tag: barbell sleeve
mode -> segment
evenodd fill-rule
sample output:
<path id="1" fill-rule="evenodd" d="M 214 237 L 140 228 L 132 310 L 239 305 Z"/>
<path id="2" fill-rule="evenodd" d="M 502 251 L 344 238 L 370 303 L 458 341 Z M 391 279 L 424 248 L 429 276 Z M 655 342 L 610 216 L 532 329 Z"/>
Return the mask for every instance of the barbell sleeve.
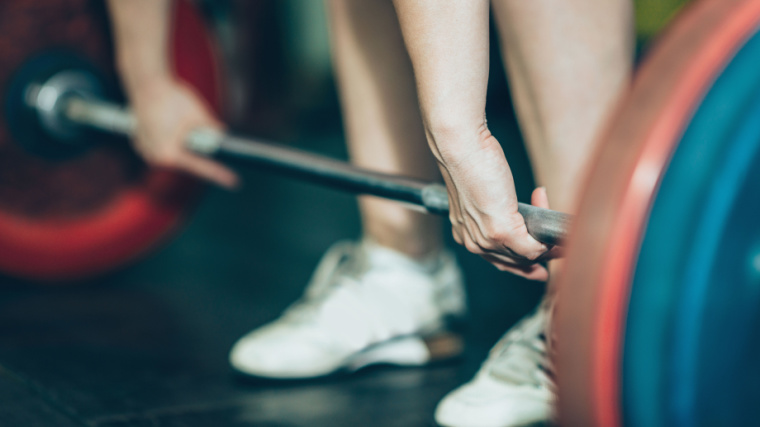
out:
<path id="1" fill-rule="evenodd" d="M 194 152 L 209 156 L 220 156 L 243 159 L 259 167 L 294 177 L 307 179 L 311 182 L 354 193 L 371 195 L 398 201 L 421 208 L 430 213 L 445 215 L 449 212 L 449 202 L 445 186 L 406 177 L 381 173 L 357 167 L 349 163 L 297 149 L 228 134 L 212 129 L 198 129 L 189 134 L 186 141 L 187 147 Z M 133 137 L 136 127 L 136 119 L 129 109 L 103 100 L 72 96 L 62 107 L 63 115 L 72 122 L 105 131 Z M 528 231 L 536 239 L 546 244 L 557 245 L 566 239 L 572 216 L 564 213 L 520 203 L 517 209 L 525 220 Z"/>

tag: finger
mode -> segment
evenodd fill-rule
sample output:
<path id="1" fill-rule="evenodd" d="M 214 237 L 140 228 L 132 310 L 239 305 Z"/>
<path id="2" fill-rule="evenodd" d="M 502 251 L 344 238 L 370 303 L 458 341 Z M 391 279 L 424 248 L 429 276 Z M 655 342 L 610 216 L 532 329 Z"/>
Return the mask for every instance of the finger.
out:
<path id="1" fill-rule="evenodd" d="M 525 266 L 516 265 L 504 262 L 490 255 L 483 255 L 482 257 L 492 264 L 501 271 L 509 272 L 511 273 L 530 280 L 539 281 L 547 281 L 549 277 L 548 271 L 542 264 L 536 264 Z"/>
<path id="2" fill-rule="evenodd" d="M 461 234 L 460 227 L 453 225 L 452 228 L 452 234 L 454 241 L 458 244 L 463 245 L 462 232 Z"/>
<path id="3" fill-rule="evenodd" d="M 506 254 L 496 251 L 483 251 L 482 255 L 491 257 L 495 262 L 499 262 L 505 264 L 517 267 L 525 267 L 530 266 L 537 263 L 537 261 L 528 260 L 517 255 L 511 254 Z"/>
<path id="4" fill-rule="evenodd" d="M 564 248 L 561 246 L 553 246 L 546 252 L 540 256 L 537 260 L 541 262 L 564 257 Z"/>
<path id="5" fill-rule="evenodd" d="M 534 190 L 531 196 L 531 204 L 534 206 L 547 209 L 550 209 L 550 207 L 546 187 L 541 186 L 535 189 Z M 563 248 L 558 246 L 549 246 L 548 250 L 535 261 L 546 261 L 557 258 L 561 258 L 563 255 Z"/>
<path id="6" fill-rule="evenodd" d="M 509 231 L 499 236 L 484 230 L 480 222 L 471 215 L 465 213 L 464 220 L 464 234 L 481 248 L 478 252 L 470 251 L 479 255 L 486 253 L 499 256 L 503 256 L 511 262 L 516 264 L 525 265 L 535 263 L 538 258 L 548 251 L 548 247 L 531 236 L 527 230 L 524 219 L 519 213 L 514 213 L 505 223 L 500 225 L 500 229 Z M 487 239 L 488 235 L 495 236 Z"/>
<path id="7" fill-rule="evenodd" d="M 535 264 L 529 268 L 525 268 L 515 267 L 515 271 L 511 271 L 510 267 L 504 270 L 533 281 L 546 282 L 549 280 L 549 272 L 543 265 L 539 264 Z"/>
<path id="8" fill-rule="evenodd" d="M 545 187 L 537 187 L 533 192 L 531 198 L 531 204 L 535 206 L 548 209 L 550 208 L 549 203 L 547 192 Z"/>
<path id="9" fill-rule="evenodd" d="M 228 189 L 233 189 L 237 187 L 239 183 L 239 178 L 234 172 L 225 166 L 215 161 L 201 157 L 186 151 L 182 151 L 177 157 L 175 166 L 178 168 L 208 180 Z"/>
<path id="10" fill-rule="evenodd" d="M 465 229 L 465 232 L 461 234 L 462 241 L 462 245 L 470 252 L 477 255 L 484 255 L 484 253 L 480 247 L 472 238 Z"/>
<path id="11" fill-rule="evenodd" d="M 518 212 L 510 219 L 512 226 L 509 235 L 509 240 L 501 242 L 501 252 L 508 254 L 512 253 L 519 257 L 533 261 L 537 259 L 550 249 L 546 244 L 540 242 L 530 235 L 527 229 L 524 218 Z"/>

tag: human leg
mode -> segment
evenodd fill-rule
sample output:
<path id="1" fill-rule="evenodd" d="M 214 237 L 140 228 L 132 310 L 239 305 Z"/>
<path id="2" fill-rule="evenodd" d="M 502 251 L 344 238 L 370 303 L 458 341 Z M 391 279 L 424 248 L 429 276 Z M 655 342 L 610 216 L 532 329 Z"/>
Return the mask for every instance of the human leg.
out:
<path id="1" fill-rule="evenodd" d="M 632 69 L 633 47 L 632 14 L 630 0 L 542 0 L 527 2 L 516 0 L 496 0 L 492 5 L 500 31 L 501 45 L 518 117 L 539 185 L 546 186 L 552 208 L 568 212 L 574 212 L 593 147 L 605 122 L 628 83 Z M 551 289 L 535 313 L 506 333 L 473 380 L 446 396 L 437 409 L 436 418 L 441 425 L 454 426 L 462 425 L 505 426 L 522 425 L 551 418 L 553 403 L 553 382 L 548 351 L 550 340 L 549 326 L 553 302 Z M 560 273 L 559 261 L 552 261 L 552 276 Z"/>
<path id="2" fill-rule="evenodd" d="M 437 180 L 439 176 L 436 164 L 427 146 L 418 105 L 412 68 L 406 52 L 396 16 L 391 2 L 338 0 L 327 2 L 330 11 L 331 33 L 335 69 L 340 95 L 347 139 L 352 163 L 389 173 L 412 176 L 429 180 Z M 439 249 L 441 244 L 441 222 L 439 218 L 412 211 L 395 203 L 370 197 L 361 197 L 360 204 L 364 235 L 383 245 L 417 258 Z"/>
<path id="3" fill-rule="evenodd" d="M 542 0 L 527 2 L 516 0 L 494 0 L 493 5 L 494 16 L 500 31 L 501 46 L 517 115 L 532 162 L 538 183 L 546 187 L 553 209 L 568 212 L 574 211 L 585 171 L 599 133 L 623 91 L 627 88 L 632 70 L 634 41 L 632 1 L 628 0 Z"/>
<path id="4" fill-rule="evenodd" d="M 276 379 L 310 378 L 342 371 L 352 371 L 370 364 L 422 365 L 434 360 L 452 357 L 462 353 L 461 339 L 448 328 L 449 318 L 462 316 L 466 308 L 461 274 L 454 258 L 441 247 L 439 219 L 409 210 L 395 203 L 364 197 L 360 203 L 364 233 L 361 243 L 339 242 L 325 254 L 306 289 L 305 295 L 276 320 L 256 329 L 239 340 L 231 350 L 230 361 L 235 370 L 245 374 Z M 411 66 L 405 52 L 392 3 L 379 1 L 336 0 L 327 3 L 331 22 L 334 60 L 352 163 L 376 170 L 434 180 L 437 170 L 427 147 L 417 106 Z"/>

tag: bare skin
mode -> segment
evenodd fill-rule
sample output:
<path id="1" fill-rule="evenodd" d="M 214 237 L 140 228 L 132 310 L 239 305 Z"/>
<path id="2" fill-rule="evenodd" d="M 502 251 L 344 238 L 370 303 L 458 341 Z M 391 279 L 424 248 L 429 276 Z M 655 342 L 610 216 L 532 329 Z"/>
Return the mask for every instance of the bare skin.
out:
<path id="1" fill-rule="evenodd" d="M 134 141 L 135 148 L 147 162 L 157 166 L 181 169 L 231 189 L 237 184 L 238 178 L 232 171 L 219 163 L 194 154 L 184 148 L 183 139 L 188 132 L 199 127 L 221 128 L 221 126 L 202 99 L 187 85 L 175 78 L 168 62 L 169 54 L 170 0 L 109 0 L 108 5 L 114 31 L 114 39 L 117 55 L 117 66 L 129 101 L 138 119 L 137 136 Z"/>
<path id="2" fill-rule="evenodd" d="M 398 21 L 389 2 L 357 2 L 338 0 L 329 3 L 333 48 L 352 162 L 382 171 L 435 180 L 436 163 L 425 149 L 426 139 L 450 192 L 452 229 L 455 239 L 499 268 L 536 280 L 546 280 L 548 271 L 533 261 L 545 255 L 547 247 L 531 238 L 519 213 L 509 164 L 495 138 L 489 132 L 485 118 L 485 93 L 488 75 L 488 0 L 445 3 L 435 0 L 394 0 Z M 512 0 L 498 0 L 494 5 L 517 110 L 539 182 L 546 186 L 556 209 L 573 212 L 582 175 L 597 131 L 629 78 L 631 64 L 630 0 L 544 0 L 528 3 Z M 238 177 L 223 165 L 185 151 L 181 139 L 192 128 L 203 126 L 220 127 L 198 95 L 173 77 L 167 61 L 169 0 L 109 0 L 118 55 L 117 64 L 140 125 L 135 145 L 148 163 L 183 169 L 228 187 L 235 186 Z M 360 201 L 365 236 L 418 259 L 440 248 L 439 221 L 388 202 L 367 197 Z M 541 188 L 534 193 L 533 204 L 548 207 L 547 194 Z M 417 77 L 417 100 L 411 64 Z M 405 40 L 410 56 L 402 49 Z"/>
<path id="3" fill-rule="evenodd" d="M 603 127 L 629 83 L 632 74 L 634 53 L 633 6 L 631 0 L 542 0 L 527 2 L 512 0 L 494 0 L 493 9 L 500 35 L 502 52 L 515 106 L 537 181 L 548 189 L 553 208 L 566 212 L 575 213 L 590 160 Z M 553 276 L 560 272 L 562 260 L 557 260 L 549 264 Z M 536 29 L 553 29 L 544 32 Z"/>
<path id="4" fill-rule="evenodd" d="M 435 0 L 394 0 L 407 47 L 414 67 L 424 125 L 429 144 L 437 159 L 449 191 L 452 227 L 455 239 L 499 268 L 535 280 L 547 280 L 549 271 L 532 261 L 542 257 L 547 248 L 529 235 L 517 210 L 517 201 L 509 165 L 498 143 L 488 129 L 485 114 L 485 99 L 488 74 L 488 26 L 489 2 L 485 0 L 442 2 Z M 626 0 L 544 0 L 536 2 L 501 0 L 495 6 L 519 118 L 538 174 L 538 181 L 546 186 L 557 209 L 573 213 L 581 180 L 597 132 L 629 79 L 632 55 L 630 2 Z M 546 206 L 547 194 L 534 194 L 534 203 Z"/>
<path id="5" fill-rule="evenodd" d="M 333 55 L 349 149 L 352 162 L 371 169 L 437 181 L 439 176 L 434 159 L 428 150 L 419 110 L 412 70 L 392 4 L 384 1 L 335 0 L 327 2 L 330 21 Z M 419 258 L 437 250 L 441 244 L 441 219 L 410 210 L 396 203 L 369 197 L 361 197 L 360 204 L 364 235 L 387 247 L 393 248 L 410 256 Z"/>
<path id="6" fill-rule="evenodd" d="M 482 256 L 501 270 L 508 271 L 536 280 L 546 280 L 549 274 L 544 267 L 534 262 L 549 249 L 529 235 L 522 216 L 518 212 L 518 205 L 511 171 L 500 145 L 490 132 L 486 124 L 485 109 L 488 75 L 489 53 L 488 37 L 489 3 L 481 0 L 442 3 L 436 0 L 397 0 L 395 4 L 407 47 L 415 72 L 422 116 L 429 145 L 437 160 L 449 193 L 451 225 L 455 240 L 472 252 Z"/>
<path id="7" fill-rule="evenodd" d="M 439 179 L 435 163 L 427 148 L 418 108 L 412 71 L 392 5 L 384 2 L 365 2 L 336 1 L 329 3 L 333 47 L 351 157 L 354 163 L 378 170 L 433 180 Z M 221 164 L 192 154 L 183 149 L 181 138 L 190 130 L 202 126 L 220 126 L 199 97 L 189 88 L 174 78 L 166 61 L 169 23 L 169 0 L 109 0 L 109 7 L 114 25 L 118 67 L 131 104 L 140 122 L 135 147 L 147 161 L 155 165 L 180 168 L 227 187 L 235 186 L 237 177 Z M 363 196 L 360 200 L 364 234 L 381 245 L 395 249 L 412 257 L 423 257 L 438 250 L 441 245 L 441 219 L 408 210 L 396 203 Z"/>
<path id="8" fill-rule="evenodd" d="M 499 29 L 501 46 L 516 108 L 538 183 L 547 187 L 553 208 L 567 212 L 575 212 L 585 171 L 602 127 L 629 83 L 633 67 L 634 32 L 632 2 L 628 0 L 538 0 L 529 2 L 514 0 L 494 0 L 493 5 L 494 16 Z"/>

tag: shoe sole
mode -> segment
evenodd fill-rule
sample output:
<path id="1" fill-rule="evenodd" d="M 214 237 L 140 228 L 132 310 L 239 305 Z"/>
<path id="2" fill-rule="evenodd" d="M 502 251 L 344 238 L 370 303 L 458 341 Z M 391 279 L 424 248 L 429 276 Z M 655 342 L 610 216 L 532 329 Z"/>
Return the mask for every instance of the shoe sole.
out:
<path id="1" fill-rule="evenodd" d="M 330 377 L 354 373 L 367 367 L 379 365 L 387 365 L 401 367 L 419 367 L 447 361 L 455 359 L 462 355 L 464 347 L 462 337 L 458 334 L 450 332 L 443 332 L 428 336 L 403 336 L 373 345 L 347 358 L 343 365 L 335 370 L 321 375 L 299 377 L 295 376 L 288 376 L 284 377 L 259 375 L 239 370 L 233 367 L 234 372 L 247 379 L 280 382 L 294 382 L 314 380 Z"/>
<path id="2" fill-rule="evenodd" d="M 374 345 L 349 358 L 343 369 L 353 373 L 367 366 L 382 364 L 407 367 L 422 366 L 433 363 L 448 360 L 460 356 L 463 351 L 463 342 L 461 336 L 449 332 L 426 337 L 414 336 L 404 336 Z"/>

